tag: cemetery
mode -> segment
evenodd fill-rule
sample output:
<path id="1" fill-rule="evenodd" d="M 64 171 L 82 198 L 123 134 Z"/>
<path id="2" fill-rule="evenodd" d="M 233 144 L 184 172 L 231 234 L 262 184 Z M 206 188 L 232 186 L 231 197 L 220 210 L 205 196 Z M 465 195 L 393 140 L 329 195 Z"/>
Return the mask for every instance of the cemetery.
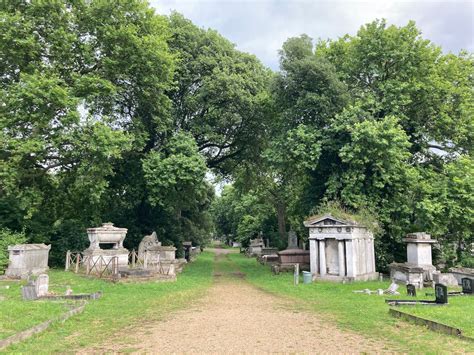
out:
<path id="1" fill-rule="evenodd" d="M 16 1 L 0 1 L 0 340 L 0 353 L 355 353 L 474 353 L 474 59 L 474 1 L 284 1 L 152 0 Z"/>

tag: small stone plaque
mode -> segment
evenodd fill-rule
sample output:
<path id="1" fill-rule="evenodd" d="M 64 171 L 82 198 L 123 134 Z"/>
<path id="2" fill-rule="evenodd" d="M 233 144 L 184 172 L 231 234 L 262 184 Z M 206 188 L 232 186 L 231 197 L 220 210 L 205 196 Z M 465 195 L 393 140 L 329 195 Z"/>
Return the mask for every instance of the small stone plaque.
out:
<path id="1" fill-rule="evenodd" d="M 416 297 L 416 289 L 415 285 L 411 284 L 407 284 L 407 295 L 409 296 Z"/>
<path id="2" fill-rule="evenodd" d="M 439 304 L 447 304 L 448 302 L 448 295 L 447 286 L 440 284 L 435 284 L 435 298 L 436 296 L 435 302 Z"/>
<path id="3" fill-rule="evenodd" d="M 462 292 L 466 294 L 473 294 L 474 292 L 473 293 L 474 280 L 469 278 L 462 278 L 461 280 L 462 288 Z"/>

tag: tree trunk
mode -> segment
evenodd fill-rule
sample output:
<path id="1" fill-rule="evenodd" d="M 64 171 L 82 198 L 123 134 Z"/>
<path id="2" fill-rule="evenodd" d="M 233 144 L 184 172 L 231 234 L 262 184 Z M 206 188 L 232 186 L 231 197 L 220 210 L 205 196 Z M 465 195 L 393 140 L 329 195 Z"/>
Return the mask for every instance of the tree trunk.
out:
<path id="1" fill-rule="evenodd" d="M 287 241 L 286 220 L 286 206 L 283 202 L 279 201 L 277 203 L 277 208 L 278 228 L 279 234 L 281 239 L 284 243 Z"/>

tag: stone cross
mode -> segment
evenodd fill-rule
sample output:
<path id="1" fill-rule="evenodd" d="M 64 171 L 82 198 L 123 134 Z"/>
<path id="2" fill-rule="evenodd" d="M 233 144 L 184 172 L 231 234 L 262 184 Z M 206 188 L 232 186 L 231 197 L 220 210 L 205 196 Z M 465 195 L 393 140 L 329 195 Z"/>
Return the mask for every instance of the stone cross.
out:
<path id="1" fill-rule="evenodd" d="M 288 249 L 298 249 L 297 235 L 296 235 L 295 231 L 291 230 L 288 233 Z"/>

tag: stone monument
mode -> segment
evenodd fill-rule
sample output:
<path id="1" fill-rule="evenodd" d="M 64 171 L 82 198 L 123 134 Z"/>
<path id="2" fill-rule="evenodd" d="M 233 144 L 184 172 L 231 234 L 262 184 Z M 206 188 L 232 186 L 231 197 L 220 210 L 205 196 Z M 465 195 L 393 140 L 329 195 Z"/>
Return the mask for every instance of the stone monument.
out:
<path id="1" fill-rule="evenodd" d="M 123 247 L 123 242 L 127 233 L 127 228 L 122 228 L 114 227 L 112 223 L 103 223 L 102 227 L 88 228 L 87 232 L 90 243 L 90 247 L 83 252 L 84 256 L 89 264 L 92 265 L 96 262 L 98 258 L 102 257 L 107 264 L 113 257 L 118 257 L 118 267 L 128 267 L 128 250 Z M 111 249 L 104 249 L 100 247 L 105 244 L 113 245 Z"/>
<path id="2" fill-rule="evenodd" d="M 265 246 L 261 232 L 258 237 L 250 240 L 250 243 L 247 254 L 251 257 L 256 256 L 258 257 L 261 256 L 262 250 Z"/>
<path id="3" fill-rule="evenodd" d="M 5 273 L 6 277 L 19 278 L 26 278 L 29 274 L 34 275 L 38 275 L 47 271 L 48 269 L 48 264 L 49 252 L 52 246 L 43 244 L 19 244 L 19 245 L 8 246 L 9 256 L 9 265 Z"/>
<path id="4" fill-rule="evenodd" d="M 317 277 L 322 279 L 338 281 L 359 281 L 374 280 L 378 279 L 379 274 L 375 269 L 375 263 L 374 240 L 373 234 L 365 227 L 354 221 L 348 221 L 335 218 L 329 214 L 323 216 L 311 218 L 304 222 L 305 227 L 309 228 L 310 257 L 311 271 L 313 278 Z"/>
<path id="5" fill-rule="evenodd" d="M 409 283 L 420 289 L 424 287 L 423 282 L 432 283 L 434 273 L 436 272 L 436 268 L 432 265 L 432 256 L 431 252 L 432 244 L 436 243 L 436 240 L 433 240 L 429 234 L 422 232 L 420 233 L 413 233 L 407 234 L 406 238 L 402 240 L 407 243 L 407 262 L 403 263 L 394 263 L 390 264 L 390 275 L 391 279 L 398 283 Z"/>
<path id="6" fill-rule="evenodd" d="M 292 229 L 288 233 L 288 247 L 284 250 L 277 253 L 279 258 L 278 265 L 279 270 L 283 271 L 286 270 L 293 270 L 295 265 L 295 264 L 299 264 L 299 270 L 309 270 L 310 266 L 310 252 L 299 248 L 298 245 L 298 241 L 296 233 Z"/>
<path id="7" fill-rule="evenodd" d="M 36 280 L 35 282 L 36 292 L 37 297 L 41 297 L 46 296 L 48 295 L 49 281 L 49 276 L 46 274 L 40 274 Z"/>
<path id="8" fill-rule="evenodd" d="M 141 241 L 138 248 L 138 258 L 141 260 L 145 259 L 144 258 L 145 252 L 157 250 L 156 249 L 155 247 L 161 247 L 162 243 L 160 242 L 159 241 L 156 232 L 151 233 L 153 234 L 144 237 Z"/>

